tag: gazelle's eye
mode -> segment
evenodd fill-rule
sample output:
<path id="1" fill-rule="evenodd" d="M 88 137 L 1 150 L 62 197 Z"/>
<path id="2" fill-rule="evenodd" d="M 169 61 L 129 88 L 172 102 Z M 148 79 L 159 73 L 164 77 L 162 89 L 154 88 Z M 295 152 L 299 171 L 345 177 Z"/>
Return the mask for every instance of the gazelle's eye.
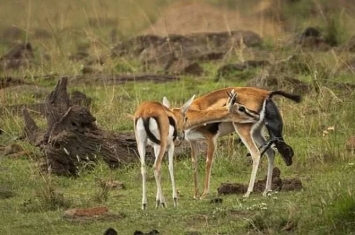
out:
<path id="1" fill-rule="evenodd" d="M 186 116 L 184 119 L 184 122 L 187 122 L 188 120 L 188 118 Z"/>
<path id="2" fill-rule="evenodd" d="M 241 112 L 245 112 L 245 108 L 246 107 L 242 106 L 237 109 Z"/>

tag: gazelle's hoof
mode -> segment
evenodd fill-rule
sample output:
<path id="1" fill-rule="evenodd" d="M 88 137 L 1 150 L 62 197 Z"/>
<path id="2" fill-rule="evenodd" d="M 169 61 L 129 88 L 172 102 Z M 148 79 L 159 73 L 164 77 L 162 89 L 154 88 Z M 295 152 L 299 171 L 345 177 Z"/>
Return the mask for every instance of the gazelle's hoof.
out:
<path id="1" fill-rule="evenodd" d="M 209 193 L 203 193 L 200 197 L 200 199 L 206 199 L 209 195 Z"/>
<path id="2" fill-rule="evenodd" d="M 145 203 L 143 204 L 142 205 L 142 210 L 146 210 L 147 206 L 147 204 Z"/>
<path id="3" fill-rule="evenodd" d="M 177 207 L 178 203 L 178 202 L 177 198 L 173 198 L 174 203 L 174 207 Z"/>
<path id="4" fill-rule="evenodd" d="M 272 190 L 266 190 L 268 191 L 264 191 L 262 194 L 264 197 L 269 196 L 271 196 L 272 192 Z"/>
<path id="5" fill-rule="evenodd" d="M 160 207 L 160 206 L 164 208 L 166 207 L 165 202 L 165 200 L 156 200 L 156 208 Z"/>

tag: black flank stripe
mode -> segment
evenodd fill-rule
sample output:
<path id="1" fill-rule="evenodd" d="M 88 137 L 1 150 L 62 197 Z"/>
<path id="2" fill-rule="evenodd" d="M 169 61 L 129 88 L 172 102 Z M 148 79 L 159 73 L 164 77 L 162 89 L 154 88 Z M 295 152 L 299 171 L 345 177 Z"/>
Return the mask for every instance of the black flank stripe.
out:
<path id="1" fill-rule="evenodd" d="M 207 128 L 208 132 L 209 132 L 214 135 L 218 133 L 219 129 L 219 124 L 221 123 L 210 123 L 212 124 L 207 124 Z"/>
<path id="2" fill-rule="evenodd" d="M 177 132 L 176 123 L 174 119 L 172 118 L 174 117 L 168 116 L 169 122 L 169 124 L 173 126 L 174 128 L 173 139 L 174 141 L 177 137 Z"/>
<path id="3" fill-rule="evenodd" d="M 150 131 L 149 126 L 149 122 L 150 118 L 152 118 L 156 120 L 158 124 L 158 128 L 159 127 L 159 123 L 157 117 L 150 117 L 146 119 L 143 119 L 143 124 L 148 137 L 151 141 L 159 145 L 160 145 L 160 140 L 157 139 L 154 134 Z"/>

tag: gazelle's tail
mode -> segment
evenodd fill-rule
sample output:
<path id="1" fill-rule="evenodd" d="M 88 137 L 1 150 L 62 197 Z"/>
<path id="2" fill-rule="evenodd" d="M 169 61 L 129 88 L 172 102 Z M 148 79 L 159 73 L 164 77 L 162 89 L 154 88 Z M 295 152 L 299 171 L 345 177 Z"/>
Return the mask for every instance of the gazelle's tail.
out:
<path id="1" fill-rule="evenodd" d="M 282 91 L 272 91 L 269 95 L 270 98 L 272 98 L 272 96 L 276 95 L 280 95 L 293 101 L 298 103 L 301 102 L 302 98 L 300 95 L 293 94 Z"/>

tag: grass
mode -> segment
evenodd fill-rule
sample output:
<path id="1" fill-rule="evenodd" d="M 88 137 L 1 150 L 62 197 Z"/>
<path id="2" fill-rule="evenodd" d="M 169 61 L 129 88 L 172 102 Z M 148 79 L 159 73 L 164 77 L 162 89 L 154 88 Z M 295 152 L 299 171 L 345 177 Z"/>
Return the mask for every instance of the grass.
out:
<path id="1" fill-rule="evenodd" d="M 136 229 L 147 232 L 156 229 L 162 234 L 241 234 L 354 234 L 355 203 L 354 199 L 355 187 L 352 180 L 355 176 L 354 153 L 345 149 L 345 142 L 355 131 L 353 120 L 355 113 L 355 92 L 332 86 L 330 82 L 343 82 L 354 83 L 354 74 L 350 72 L 336 72 L 342 63 L 353 56 L 333 50 L 325 52 L 309 51 L 280 45 L 276 39 L 268 38 L 267 46 L 257 50 L 244 49 L 222 61 L 201 63 L 205 72 L 201 77 L 182 76 L 180 81 L 169 83 L 130 83 L 114 86 L 103 84 L 99 86 L 89 85 L 75 86 L 69 83 L 69 91 L 78 90 L 92 98 L 91 112 L 96 118 L 101 129 L 119 132 L 131 132 L 134 127 L 129 115 L 133 113 L 138 104 L 145 100 L 160 100 L 166 95 L 174 106 L 179 106 L 194 94 L 198 96 L 222 87 L 245 85 L 249 77 L 261 73 L 264 69 L 251 69 L 216 79 L 216 71 L 220 65 L 251 59 L 266 59 L 275 62 L 296 54 L 296 59 L 275 69 L 276 76 L 292 75 L 311 85 L 313 91 L 304 95 L 302 104 L 294 104 L 279 98 L 277 102 L 285 122 L 284 131 L 285 138 L 295 150 L 294 164 L 287 168 L 278 155 L 275 164 L 282 170 L 281 178 L 300 177 L 304 190 L 295 192 L 280 192 L 264 198 L 260 193 L 253 193 L 250 198 L 244 199 L 239 195 L 218 196 L 217 189 L 221 183 L 230 182 L 248 183 L 251 167 L 245 147 L 220 141 L 212 171 L 211 194 L 206 200 L 193 200 L 193 193 L 191 160 L 187 157 L 174 161 L 176 184 L 180 194 L 178 208 L 173 207 L 167 161 L 163 165 L 163 190 L 169 206 L 165 209 L 154 209 L 155 185 L 152 169 L 149 167 L 148 194 L 148 210 L 141 211 L 141 186 L 140 167 L 138 162 L 112 171 L 101 161 L 91 171 L 82 169 L 78 178 L 66 178 L 39 172 L 38 160 L 41 156 L 40 151 L 20 138 L 23 133 L 23 119 L 6 111 L 0 115 L 0 127 L 5 131 L 0 137 L 0 144 L 7 145 L 15 142 L 34 154 L 13 159 L 0 155 L 0 234 L 102 234 L 109 227 L 113 227 L 121 234 L 132 234 Z M 23 30 L 23 40 L 28 39 L 36 48 L 35 66 L 24 70 L 0 71 L 0 76 L 26 77 L 27 81 L 51 90 L 56 83 L 56 79 L 48 80 L 41 76 L 49 74 L 62 75 L 80 75 L 82 62 L 68 60 L 68 56 L 87 46 L 91 55 L 98 56 L 107 54 L 113 45 L 108 36 L 111 28 L 117 28 L 120 40 L 136 34 L 156 20 L 164 7 L 173 1 L 164 0 L 107 2 L 103 4 L 99 1 L 73 1 L 69 4 L 59 1 L 18 1 L 11 4 L 5 1 L 0 4 L 0 14 L 5 17 L 0 24 L 1 31 L 12 24 Z M 321 22 L 331 40 L 342 43 L 344 35 L 355 33 L 348 29 L 355 21 L 346 14 L 332 15 L 328 25 L 323 17 L 311 17 L 312 6 L 304 5 L 299 1 L 294 8 L 288 8 L 284 11 L 292 18 L 297 16 L 291 12 L 300 9 L 303 15 L 295 20 L 299 27 Z M 69 208 L 83 208 L 95 206 L 106 206 L 119 217 L 86 221 L 71 221 L 64 218 L 62 213 Z M 116 73 L 142 73 L 145 69 L 136 59 L 108 58 L 100 68 L 105 74 Z M 9 92 L 0 91 L 1 105 L 43 102 L 43 97 L 33 96 L 30 90 L 23 89 Z M 100 187 L 99 180 L 118 180 L 124 183 L 125 189 L 108 189 Z M 51 38 L 36 38 L 33 33 L 38 28 L 45 29 L 51 34 Z M 267 166 L 266 158 L 263 158 L 257 176 L 259 180 L 266 174 Z M 0 54 L 4 54 L 12 45 L 3 38 L 0 42 Z M 201 187 L 204 171 L 204 158 L 200 157 L 198 163 Z M 45 128 L 45 120 L 35 115 L 37 124 Z M 209 203 L 216 196 L 224 199 L 222 204 Z M 234 8 L 239 5 L 231 0 L 223 4 Z M 13 14 L 19 9 L 26 9 L 25 14 Z M 220 1 L 206 1 L 219 6 Z M 43 60 L 44 55 L 48 55 L 50 60 Z M 105 24 L 113 19 L 114 24 Z M 340 39 L 334 36 L 339 31 Z M 325 131 L 334 125 L 334 130 Z"/>

